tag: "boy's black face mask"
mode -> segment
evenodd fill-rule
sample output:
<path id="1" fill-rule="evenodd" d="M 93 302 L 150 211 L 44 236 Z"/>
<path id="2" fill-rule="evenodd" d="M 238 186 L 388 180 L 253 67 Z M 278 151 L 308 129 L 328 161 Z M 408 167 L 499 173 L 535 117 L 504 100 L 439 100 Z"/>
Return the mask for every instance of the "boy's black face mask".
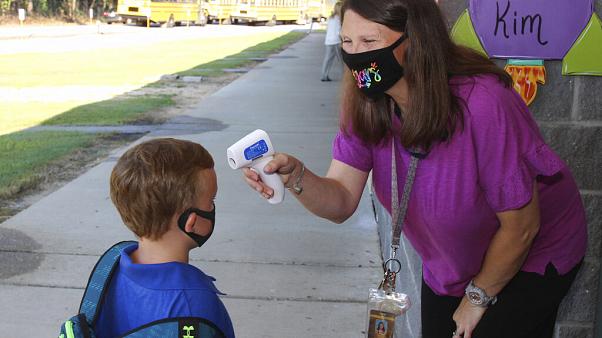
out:
<path id="1" fill-rule="evenodd" d="M 383 94 L 402 78 L 404 74 L 404 69 L 397 61 L 393 52 L 407 37 L 407 33 L 404 33 L 399 39 L 390 46 L 380 49 L 359 53 L 350 54 L 341 49 L 343 60 L 352 73 L 356 81 L 358 88 L 367 96 L 373 98 Z"/>
<path id="2" fill-rule="evenodd" d="M 190 208 L 185 211 L 179 216 L 178 221 L 178 227 L 190 237 L 197 243 L 198 247 L 201 247 L 211 236 L 213 232 L 215 223 L 215 204 L 213 204 L 213 210 L 209 212 L 201 210 L 197 208 Z M 186 232 L 185 227 L 187 220 L 191 213 L 194 213 L 200 217 L 209 220 L 211 223 L 211 229 L 209 233 L 204 236 L 191 232 Z"/>

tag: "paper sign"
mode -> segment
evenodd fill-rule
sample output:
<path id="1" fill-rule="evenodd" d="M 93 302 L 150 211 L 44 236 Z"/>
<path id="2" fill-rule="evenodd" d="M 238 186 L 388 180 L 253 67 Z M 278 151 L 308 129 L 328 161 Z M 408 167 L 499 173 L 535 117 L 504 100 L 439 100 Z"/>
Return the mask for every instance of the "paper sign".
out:
<path id="1" fill-rule="evenodd" d="M 562 59 L 587 25 L 593 12 L 593 0 L 469 0 L 469 13 L 476 32 L 485 50 L 491 57 L 502 58 L 554 59 Z"/>

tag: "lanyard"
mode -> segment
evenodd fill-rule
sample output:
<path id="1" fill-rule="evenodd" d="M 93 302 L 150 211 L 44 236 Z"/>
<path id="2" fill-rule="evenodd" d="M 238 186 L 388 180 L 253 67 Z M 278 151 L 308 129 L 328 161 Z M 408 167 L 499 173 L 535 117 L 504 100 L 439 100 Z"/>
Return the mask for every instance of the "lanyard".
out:
<path id="1" fill-rule="evenodd" d="M 395 153 L 396 151 L 394 137 L 392 137 L 391 168 L 391 208 L 392 228 L 391 251 L 390 258 L 383 264 L 384 272 L 384 277 L 379 286 L 379 289 L 383 289 L 388 292 L 395 292 L 395 283 L 396 275 L 401 269 L 401 264 L 396 257 L 400 242 L 401 233 L 408 206 L 409 199 L 414 181 L 417 167 L 420 158 L 425 156 L 417 151 L 410 151 L 411 159 L 403 190 L 401 202 L 399 202 L 398 195 L 398 185 L 396 165 L 396 158 Z M 396 263 L 397 267 L 393 268 Z"/>
<path id="2" fill-rule="evenodd" d="M 398 199 L 398 187 L 395 152 L 395 143 L 392 137 L 391 169 L 391 204 L 392 226 L 392 240 L 391 245 L 392 251 L 391 258 L 395 258 L 396 252 L 399 247 L 401 233 L 408 206 L 409 199 L 413 185 L 418 162 L 421 155 L 419 153 L 412 151 L 411 154 L 411 159 L 403 190 L 401 202 Z"/>

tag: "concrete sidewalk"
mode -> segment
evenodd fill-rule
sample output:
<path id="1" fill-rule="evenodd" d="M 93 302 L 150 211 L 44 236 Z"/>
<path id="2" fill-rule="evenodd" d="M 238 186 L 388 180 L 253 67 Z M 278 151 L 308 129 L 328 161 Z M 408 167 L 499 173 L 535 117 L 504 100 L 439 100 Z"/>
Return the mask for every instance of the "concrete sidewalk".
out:
<path id="1" fill-rule="evenodd" d="M 201 102 L 186 115 L 171 121 L 171 127 L 160 128 L 141 140 L 159 136 L 172 136 L 201 143 L 214 155 L 219 184 L 216 228 L 212 238 L 205 246 L 192 252 L 192 263 L 217 278 L 217 288 L 228 294 L 223 299 L 232 317 L 237 337 L 245 338 L 266 337 L 339 337 L 344 338 L 363 337 L 367 291 L 378 283 L 381 259 L 376 230 L 369 199 L 364 197 L 353 218 L 340 226 L 318 218 L 307 212 L 288 192 L 282 204 L 273 207 L 245 185 L 239 172 L 232 171 L 226 163 L 226 147 L 257 127 L 268 131 L 276 150 L 293 154 L 304 161 L 307 167 L 319 174 L 325 174 L 331 159 L 331 144 L 338 127 L 337 99 L 339 82 L 324 83 L 319 81 L 324 34 L 313 33 Z M 0 289 L 0 338 L 21 336 L 55 337 L 61 322 L 76 312 L 89 273 L 100 254 L 114 242 L 133 238 L 123 225 L 111 203 L 108 193 L 108 177 L 122 149 L 77 179 L 0 225 Z M 214 131 L 199 133 L 199 123 L 215 127 Z M 333 77 L 340 80 L 340 72 Z"/>

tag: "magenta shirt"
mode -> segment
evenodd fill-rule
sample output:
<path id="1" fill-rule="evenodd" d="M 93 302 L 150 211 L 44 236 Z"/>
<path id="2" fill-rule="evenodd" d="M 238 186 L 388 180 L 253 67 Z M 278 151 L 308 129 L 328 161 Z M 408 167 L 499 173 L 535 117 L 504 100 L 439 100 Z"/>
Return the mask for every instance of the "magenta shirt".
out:
<path id="1" fill-rule="evenodd" d="M 541 216 L 540 230 L 521 270 L 544 274 L 547 263 L 552 263 L 561 274 L 566 273 L 583 258 L 587 244 L 587 235 L 585 213 L 577 186 L 565 163 L 546 145 L 533 118 L 520 96 L 511 88 L 506 88 L 493 76 L 484 75 L 471 77 L 455 77 L 449 83 L 455 94 L 467 103 L 468 110 L 464 112 L 464 128 L 457 131 L 449 142 L 434 145 L 427 157 L 419 162 L 403 231 L 423 260 L 423 280 L 439 295 L 462 296 L 469 281 L 479 272 L 489 245 L 500 225 L 495 213 L 520 208 L 532 199 L 533 183 L 537 178 Z M 373 170 L 373 182 L 377 198 L 391 212 L 391 139 L 377 146 L 366 144 L 354 135 L 339 131 L 333 143 L 333 158 L 365 172 Z M 410 159 L 410 155 L 395 137 L 400 200 Z M 393 128 L 400 128 L 400 120 L 394 115 Z"/>

